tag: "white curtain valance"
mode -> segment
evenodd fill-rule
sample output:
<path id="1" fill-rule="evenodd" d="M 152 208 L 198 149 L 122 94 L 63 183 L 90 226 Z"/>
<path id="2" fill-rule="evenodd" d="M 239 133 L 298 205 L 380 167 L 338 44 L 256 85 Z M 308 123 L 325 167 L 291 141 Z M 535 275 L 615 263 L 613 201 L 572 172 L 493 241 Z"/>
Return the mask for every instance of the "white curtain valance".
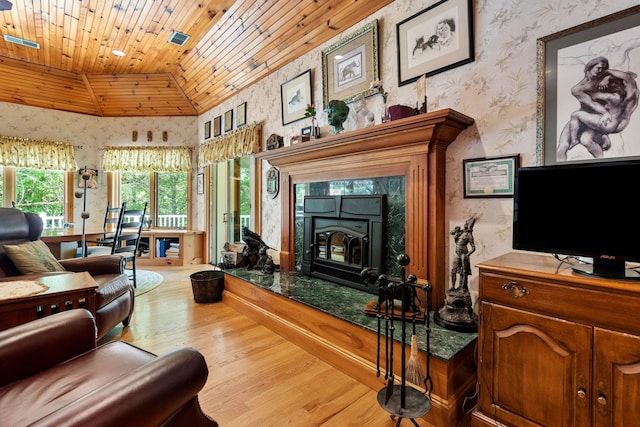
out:
<path id="1" fill-rule="evenodd" d="M 102 168 L 105 171 L 137 171 L 160 172 L 169 172 L 190 171 L 192 167 L 191 160 L 191 149 L 188 147 L 106 147 L 103 159 Z"/>
<path id="2" fill-rule="evenodd" d="M 50 170 L 73 171 L 77 169 L 72 145 L 66 143 L 44 140 L 38 140 L 5 136 L 0 136 L 0 165 L 5 166 Z"/>
<path id="3" fill-rule="evenodd" d="M 201 167 L 213 164 L 259 152 L 261 149 L 261 138 L 262 124 L 253 123 L 255 124 L 245 126 L 235 131 L 216 138 L 210 142 L 200 145 L 199 148 L 198 165 Z"/>

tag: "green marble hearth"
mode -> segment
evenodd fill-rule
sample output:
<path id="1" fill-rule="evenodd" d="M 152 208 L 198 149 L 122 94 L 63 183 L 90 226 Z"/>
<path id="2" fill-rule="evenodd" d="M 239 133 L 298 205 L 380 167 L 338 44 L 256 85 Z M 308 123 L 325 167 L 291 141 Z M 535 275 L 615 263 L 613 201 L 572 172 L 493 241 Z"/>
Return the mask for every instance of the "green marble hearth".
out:
<path id="1" fill-rule="evenodd" d="M 272 292 L 309 306 L 343 320 L 362 327 L 373 332 L 377 332 L 377 318 L 364 315 L 364 309 L 367 303 L 377 299 L 376 295 L 324 280 L 293 272 L 277 272 L 272 275 L 265 275 L 258 271 L 251 271 L 244 269 L 231 269 L 224 272 Z M 432 356 L 439 358 L 446 361 L 450 360 L 461 350 L 478 338 L 476 333 L 461 333 L 445 329 L 434 324 L 431 311 L 431 338 L 430 343 Z M 426 336 L 425 325 L 417 324 L 416 329 L 420 350 L 426 351 Z M 406 329 L 407 338 L 406 342 L 410 344 L 411 326 L 408 322 Z M 400 322 L 396 322 L 396 339 L 400 339 L 401 328 Z"/>

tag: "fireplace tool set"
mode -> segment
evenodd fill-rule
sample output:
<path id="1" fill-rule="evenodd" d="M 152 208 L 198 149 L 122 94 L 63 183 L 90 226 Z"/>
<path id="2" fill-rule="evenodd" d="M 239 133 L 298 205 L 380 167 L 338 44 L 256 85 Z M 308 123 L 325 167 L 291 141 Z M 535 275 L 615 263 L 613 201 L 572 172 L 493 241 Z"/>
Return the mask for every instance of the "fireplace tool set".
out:
<path id="1" fill-rule="evenodd" d="M 377 280 L 379 295 L 377 306 L 377 376 L 381 376 L 381 364 L 382 340 L 384 336 L 385 379 L 388 384 L 378 392 L 377 399 L 380 406 L 389 413 L 392 419 L 398 417 L 396 427 L 400 425 L 402 419 L 407 418 L 417 427 L 416 418 L 420 418 L 431 410 L 431 393 L 433 386 L 430 374 L 430 325 L 428 311 L 431 301 L 431 284 L 422 285 L 427 297 L 425 321 L 426 339 L 426 374 L 423 372 L 417 357 L 416 318 L 421 307 L 414 305 L 418 287 L 416 276 L 412 275 L 406 278 L 405 266 L 411 261 L 405 253 L 397 257 L 402 269 L 401 281 L 391 279 L 385 275 L 380 275 Z M 395 331 L 399 322 L 401 329 L 400 340 L 401 346 L 401 369 L 399 374 L 395 371 L 394 360 Z M 412 327 L 411 352 L 408 364 L 406 358 L 407 327 L 409 323 Z M 424 386 L 424 392 L 408 384 L 408 383 Z M 401 301 L 400 311 L 395 306 L 396 299 Z M 384 331 L 381 329 L 384 322 Z"/>

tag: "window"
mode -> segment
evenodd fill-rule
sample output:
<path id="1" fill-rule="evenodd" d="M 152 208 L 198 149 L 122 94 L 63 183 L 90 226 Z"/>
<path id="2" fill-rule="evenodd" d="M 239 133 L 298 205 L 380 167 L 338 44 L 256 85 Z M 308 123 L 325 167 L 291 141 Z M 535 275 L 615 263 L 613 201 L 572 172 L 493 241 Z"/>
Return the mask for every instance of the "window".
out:
<path id="1" fill-rule="evenodd" d="M 156 227 L 177 228 L 188 228 L 188 183 L 191 175 L 186 172 L 121 172 L 112 174 L 115 177 L 120 176 L 120 198 L 122 202 L 126 202 L 128 208 L 137 209 L 142 209 L 145 202 L 148 202 L 148 217 L 152 219 L 152 225 Z"/>
<path id="2" fill-rule="evenodd" d="M 154 222 L 160 227 L 172 227 L 170 228 L 182 227 L 186 228 L 188 215 L 188 184 L 187 186 L 188 174 L 185 172 L 162 173 L 157 173 L 157 221 Z"/>
<path id="3" fill-rule="evenodd" d="M 15 207 L 23 211 L 39 214 L 43 218 L 44 228 L 59 228 L 63 226 L 65 222 L 64 210 L 65 182 L 64 176 L 65 172 L 61 171 L 31 169 L 29 168 L 3 168 L 6 169 L 14 169 L 15 175 L 15 191 L 11 198 L 15 203 Z M 10 195 L 3 190 L 3 194 Z M 3 184 L 7 181 L 3 180 Z"/>

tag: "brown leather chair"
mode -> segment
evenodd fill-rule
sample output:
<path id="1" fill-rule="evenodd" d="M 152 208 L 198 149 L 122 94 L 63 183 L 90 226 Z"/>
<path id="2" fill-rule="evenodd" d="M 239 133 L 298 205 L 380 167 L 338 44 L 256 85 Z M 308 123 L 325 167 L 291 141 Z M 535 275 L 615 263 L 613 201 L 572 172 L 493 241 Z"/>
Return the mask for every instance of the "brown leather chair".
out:
<path id="1" fill-rule="evenodd" d="M 158 356 L 121 341 L 111 341 L 97 347 L 95 337 L 96 324 L 90 312 L 83 309 L 72 309 L 40 319 L 0 332 L 0 426 L 83 426 L 102 427 L 188 426 L 217 427 L 217 423 L 202 413 L 198 400 L 198 393 L 206 383 L 208 371 L 204 356 L 192 348 L 183 348 Z"/>
<path id="2" fill-rule="evenodd" d="M 99 257 L 66 259 L 58 261 L 68 272 L 88 272 L 97 283 L 95 316 L 98 329 L 98 338 L 102 337 L 121 322 L 124 326 L 128 325 L 134 310 L 134 290 L 124 270 L 124 260 L 119 254 Z M 24 212 L 14 208 L 0 208 L 0 281 L 26 279 L 39 277 L 35 275 L 25 276 L 19 271 L 5 252 L 3 245 L 8 244 L 14 245 L 39 239 L 43 229 L 42 219 L 38 215 Z"/>

